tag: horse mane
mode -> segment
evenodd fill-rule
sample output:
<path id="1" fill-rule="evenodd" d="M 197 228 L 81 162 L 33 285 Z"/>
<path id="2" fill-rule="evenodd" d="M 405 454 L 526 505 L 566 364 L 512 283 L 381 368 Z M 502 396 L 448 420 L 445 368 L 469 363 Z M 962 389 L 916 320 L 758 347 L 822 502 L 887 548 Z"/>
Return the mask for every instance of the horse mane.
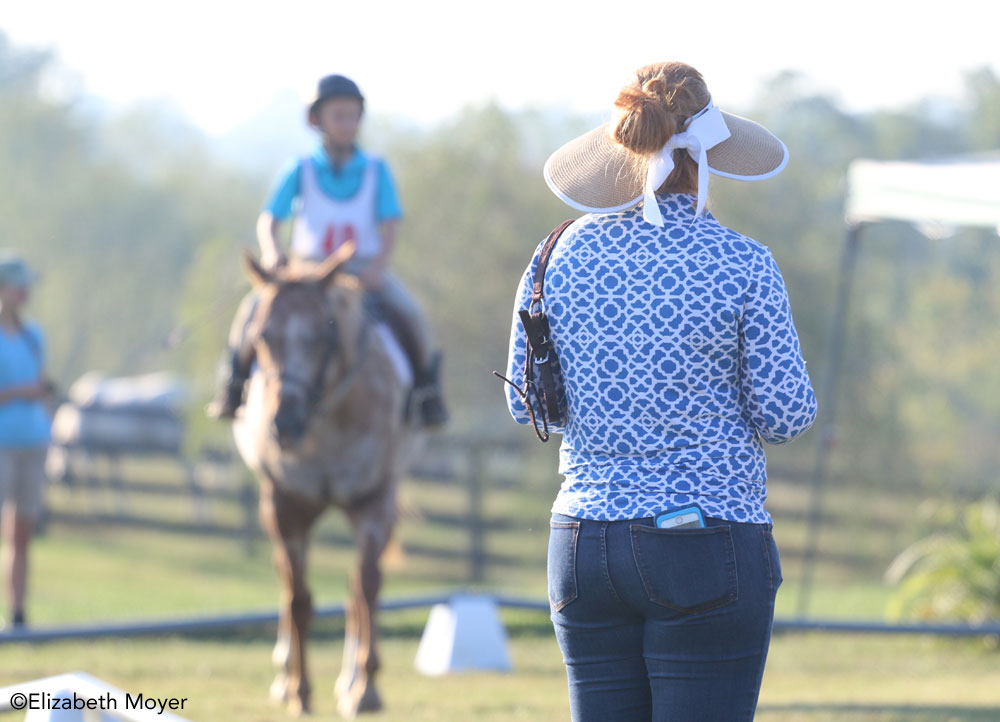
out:
<path id="1" fill-rule="evenodd" d="M 313 283 L 320 281 L 325 268 L 321 262 L 296 260 L 272 273 L 276 284 Z M 344 271 L 338 271 L 335 276 L 331 285 L 348 290 L 361 290 L 361 285 L 357 276 Z"/>
<path id="2" fill-rule="evenodd" d="M 329 283 L 344 275 L 341 270 L 346 262 L 352 258 L 356 251 L 356 245 L 352 242 L 347 242 L 337 249 L 326 259 L 319 261 L 294 260 L 290 265 L 274 269 L 264 269 L 249 250 L 244 250 L 244 265 L 254 286 L 262 286 L 270 284 L 305 283 Z"/>

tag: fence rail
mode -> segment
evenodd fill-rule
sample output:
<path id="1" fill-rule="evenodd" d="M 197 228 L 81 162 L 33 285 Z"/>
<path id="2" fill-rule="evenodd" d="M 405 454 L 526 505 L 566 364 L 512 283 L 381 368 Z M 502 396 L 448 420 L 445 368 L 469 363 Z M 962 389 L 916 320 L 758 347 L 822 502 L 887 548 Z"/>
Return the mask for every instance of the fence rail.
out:
<path id="1" fill-rule="evenodd" d="M 161 479 L 129 480 L 121 465 L 129 457 L 117 453 L 104 458 L 102 450 L 91 450 L 75 459 L 77 467 L 67 467 L 58 484 L 76 502 L 49 511 L 42 522 L 84 526 L 138 528 L 168 532 L 242 538 L 249 551 L 264 537 L 258 521 L 258 485 L 235 454 L 212 450 L 204 463 L 192 463 L 178 459 L 173 480 Z M 407 477 L 413 483 L 425 487 L 455 488 L 465 499 L 451 510 L 420 508 L 419 522 L 464 533 L 465 543 L 443 547 L 412 541 L 405 545 L 405 554 L 465 563 L 467 582 L 483 582 L 488 565 L 516 565 L 519 557 L 486 548 L 489 534 L 517 531 L 515 520 L 489 516 L 486 509 L 487 489 L 511 489 L 518 485 L 517 480 L 490 472 L 488 467 L 495 456 L 521 453 L 522 442 L 493 438 L 442 436 L 432 439 L 429 450 Z M 136 511 L 137 502 L 158 498 L 186 500 L 190 503 L 190 513 L 168 517 L 159 509 Z M 312 538 L 319 543 L 344 547 L 353 544 L 353 537 L 345 530 L 318 530 Z M 227 504 L 230 512 L 226 521 L 219 520 L 217 510 Z M 146 460 L 156 455 L 143 455 Z"/>
<path id="2" fill-rule="evenodd" d="M 258 522 L 258 487 L 239 459 L 214 451 L 208 473 L 197 464 L 183 464 L 181 477 L 174 480 L 148 479 L 138 482 L 123 477 L 118 460 L 107 466 L 103 475 L 96 474 L 99 465 L 91 461 L 89 474 L 76 474 L 73 481 L 64 485 L 68 493 L 88 499 L 50 511 L 45 521 L 84 527 L 138 528 L 173 533 L 240 538 L 249 552 L 265 537 Z M 497 473 L 490 468 L 492 458 L 523 454 L 524 446 L 517 442 L 479 438 L 439 437 L 410 475 L 410 482 L 424 488 L 453 489 L 465 499 L 453 509 L 420 508 L 419 523 L 463 533 L 466 542 L 443 547 L 409 540 L 404 547 L 407 555 L 465 564 L 465 581 L 480 584 L 491 566 L 516 566 L 524 561 L 519 557 L 499 550 L 489 542 L 494 535 L 515 534 L 523 527 L 523 518 L 490 514 L 490 494 L 518 488 L 524 483 L 512 473 Z M 191 512 L 180 517 L 167 518 L 158 507 L 145 513 L 135 510 L 136 501 L 155 498 L 188 500 Z M 354 539 L 346 529 L 319 530 L 312 536 L 315 543 L 349 547 Z M 825 550 L 824 560 L 846 566 L 862 564 L 866 560 L 862 554 L 838 550 Z M 773 510 L 784 521 L 805 521 L 806 510 L 787 506 Z M 226 521 L 218 519 L 218 507 L 226 505 L 239 510 Z M 783 546 L 782 555 L 789 561 L 799 557 L 796 549 Z M 829 512 L 822 517 L 826 524 L 837 518 Z M 784 470 L 786 476 L 795 474 L 796 470 Z M 202 476 L 227 478 L 205 480 Z"/>
<path id="3" fill-rule="evenodd" d="M 0 636 L 0 647 L 6 644 L 46 642 L 113 637 L 180 635 L 222 631 L 277 624 L 278 611 L 265 612 L 233 614 L 172 619 L 93 624 L 12 630 Z M 952 637 L 979 637 L 1000 636 L 1000 623 L 975 625 L 957 624 L 891 624 L 875 621 L 776 619 L 773 625 L 774 633 L 814 633 L 924 635 Z M 429 596 L 380 601 L 379 608 L 380 612 L 388 612 L 427 608 L 449 602 L 454 594 L 441 594 Z M 493 599 L 497 607 L 549 613 L 549 602 L 501 595 L 485 595 Z M 343 604 L 318 607 L 314 612 L 315 618 L 328 619 L 342 618 L 346 612 Z"/>
<path id="4" fill-rule="evenodd" d="M 403 489 L 418 501 L 403 510 L 400 551 L 424 567 L 440 571 L 442 581 L 480 585 L 509 572 L 530 568 L 544 569 L 544 542 L 529 543 L 523 532 L 547 528 L 547 506 L 556 488 L 555 479 L 539 483 L 523 479 L 521 458 L 533 450 L 526 439 L 515 441 L 468 437 L 436 436 Z M 149 474 L 123 479 L 118 466 L 106 464 L 105 475 L 79 476 L 72 485 L 66 485 L 48 521 L 68 525 L 131 528 L 241 539 L 249 553 L 255 553 L 264 537 L 258 522 L 257 485 L 237 458 L 216 452 L 209 462 L 184 465 L 162 478 Z M 850 505 L 850 489 L 840 482 L 822 518 L 823 546 L 817 560 L 844 579 L 844 572 L 877 584 L 892 557 L 914 539 L 913 522 L 921 496 L 885 491 L 875 486 L 864 489 L 864 506 Z M 792 581 L 801 568 L 806 516 L 805 469 L 785 466 L 771 469 L 769 507 L 775 520 L 786 578 Z M 354 543 L 346 524 L 331 521 L 319 525 L 313 537 L 318 544 L 346 548 Z"/>

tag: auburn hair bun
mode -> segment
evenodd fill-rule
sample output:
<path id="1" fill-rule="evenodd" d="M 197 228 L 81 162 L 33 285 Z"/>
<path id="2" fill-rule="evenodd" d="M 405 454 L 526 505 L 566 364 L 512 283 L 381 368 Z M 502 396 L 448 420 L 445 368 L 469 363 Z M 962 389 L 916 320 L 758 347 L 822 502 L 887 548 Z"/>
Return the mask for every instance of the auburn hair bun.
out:
<path id="1" fill-rule="evenodd" d="M 671 62 L 646 66 L 638 70 L 634 81 L 622 88 L 614 104 L 620 115 L 614 130 L 614 137 L 617 142 L 637 155 L 645 156 L 662 148 L 675 133 L 683 129 L 683 124 L 709 102 L 710 96 L 702 76 L 696 69 L 683 63 Z"/>

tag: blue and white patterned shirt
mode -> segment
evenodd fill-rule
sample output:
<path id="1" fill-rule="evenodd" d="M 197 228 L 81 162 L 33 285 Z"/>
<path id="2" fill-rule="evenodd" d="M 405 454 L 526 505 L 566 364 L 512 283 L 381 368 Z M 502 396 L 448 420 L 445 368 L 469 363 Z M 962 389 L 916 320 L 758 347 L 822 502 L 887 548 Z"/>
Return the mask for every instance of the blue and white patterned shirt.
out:
<path id="1" fill-rule="evenodd" d="M 764 507 L 766 472 L 762 442 L 785 443 L 812 426 L 817 407 L 789 307 L 785 284 L 768 248 L 719 224 L 710 214 L 694 217 L 695 196 L 673 193 L 658 198 L 666 225 L 657 228 L 643 221 L 641 206 L 619 213 L 583 216 L 562 235 L 548 263 L 545 288 L 551 334 L 566 383 L 568 414 L 560 452 L 559 471 L 565 478 L 551 511 L 579 518 L 610 521 L 648 517 L 695 502 L 707 516 L 740 522 L 771 523 Z M 507 376 L 521 378 L 527 345 L 516 311 L 528 307 L 540 244 L 520 282 L 515 301 Z M 529 423 L 527 408 L 508 386 L 508 405 L 516 422 Z"/>

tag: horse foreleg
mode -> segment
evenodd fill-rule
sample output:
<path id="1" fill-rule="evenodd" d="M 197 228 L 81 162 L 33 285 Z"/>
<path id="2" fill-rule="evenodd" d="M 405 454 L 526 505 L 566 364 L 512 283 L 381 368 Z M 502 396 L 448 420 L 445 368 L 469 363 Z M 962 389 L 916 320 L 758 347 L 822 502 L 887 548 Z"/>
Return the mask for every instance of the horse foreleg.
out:
<path id="1" fill-rule="evenodd" d="M 380 558 L 390 538 L 395 518 L 392 499 L 380 499 L 361 509 L 349 510 L 348 515 L 354 528 L 357 544 L 359 565 L 351 577 L 345 634 L 343 667 L 336 685 L 339 712 L 348 719 L 358 713 L 381 710 L 383 704 L 376 688 L 374 678 L 380 666 L 376 641 L 376 620 L 377 600 L 382 580 Z"/>
<path id="2" fill-rule="evenodd" d="M 339 699 L 347 695 L 354 682 L 355 659 L 357 655 L 358 625 L 356 610 L 357 606 L 354 602 L 355 591 L 355 575 L 352 574 L 349 581 L 349 595 L 345 605 L 345 634 L 342 667 L 335 684 L 335 696 Z"/>
<path id="3" fill-rule="evenodd" d="M 261 494 L 261 521 L 272 542 L 274 559 L 281 585 L 281 605 L 279 615 L 278 636 L 272 659 L 278 670 L 271 688 L 271 698 L 277 701 L 286 701 L 290 712 L 294 714 L 308 712 L 311 692 L 306 663 L 306 647 L 312 612 L 312 598 L 306 582 L 306 561 L 309 529 L 318 514 L 317 510 L 296 502 L 270 485 L 265 485 Z"/>

